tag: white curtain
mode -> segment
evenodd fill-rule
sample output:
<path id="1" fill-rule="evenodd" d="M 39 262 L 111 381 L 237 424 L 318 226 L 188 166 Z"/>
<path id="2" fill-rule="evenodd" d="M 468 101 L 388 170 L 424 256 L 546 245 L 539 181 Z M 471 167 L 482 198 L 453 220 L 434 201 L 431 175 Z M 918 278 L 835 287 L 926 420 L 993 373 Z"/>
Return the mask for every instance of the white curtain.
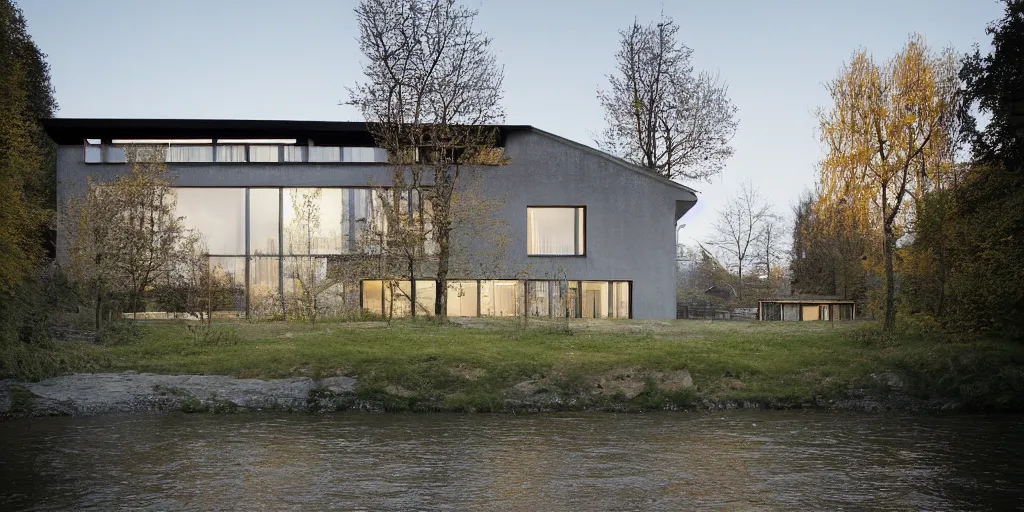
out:
<path id="1" fill-rule="evenodd" d="M 170 145 L 166 151 L 166 162 L 213 162 L 213 148 L 209 145 Z"/>
<path id="2" fill-rule="evenodd" d="M 317 146 L 311 146 L 308 148 L 309 154 L 309 162 L 341 162 L 341 147 Z"/>
<path id="3" fill-rule="evenodd" d="M 245 162 L 245 145 L 218 145 L 217 150 L 217 162 Z"/>
<path id="4" fill-rule="evenodd" d="M 278 162 L 279 158 L 278 147 L 277 145 L 249 145 L 249 162 Z"/>
<path id="5" fill-rule="evenodd" d="M 576 247 L 577 234 L 576 227 L 576 214 L 577 208 L 538 208 L 528 208 L 528 254 L 535 255 L 573 255 L 578 254 Z M 578 227 L 582 230 L 582 224 Z"/>

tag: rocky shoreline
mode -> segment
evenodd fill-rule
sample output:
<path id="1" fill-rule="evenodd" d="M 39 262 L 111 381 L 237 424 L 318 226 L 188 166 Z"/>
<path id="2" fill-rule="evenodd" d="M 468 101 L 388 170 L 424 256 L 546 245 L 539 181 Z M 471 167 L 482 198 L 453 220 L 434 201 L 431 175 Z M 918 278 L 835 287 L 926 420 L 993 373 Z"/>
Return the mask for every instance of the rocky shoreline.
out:
<path id="1" fill-rule="evenodd" d="M 230 413 L 252 411 L 311 413 L 350 411 L 386 412 L 390 409 L 387 400 L 360 398 L 356 390 L 357 378 L 343 376 L 318 379 L 303 377 L 263 380 L 204 375 L 162 375 L 127 371 L 122 373 L 84 373 L 61 376 L 37 382 L 0 381 L 0 418 L 97 415 L 102 414 L 187 412 L 192 413 Z M 689 407 L 666 401 L 664 410 L 722 410 L 746 408 L 773 409 L 808 409 L 875 412 L 945 413 L 963 410 L 962 404 L 954 400 L 922 400 L 896 393 L 881 399 L 853 391 L 849 397 L 839 400 L 816 399 L 812 401 L 796 402 L 774 400 L 760 401 L 738 401 L 701 398 L 695 394 Z M 639 407 L 633 400 L 639 391 L 622 387 L 621 380 L 604 382 L 605 395 L 570 396 L 550 392 L 535 381 L 523 382 L 507 390 L 503 404 L 497 409 L 509 412 L 604 411 L 626 412 L 653 409 L 650 405 Z M 687 388 L 692 385 L 688 375 L 663 375 L 662 382 Z M 444 405 L 423 402 L 414 411 L 444 411 Z M 388 395 L 403 396 L 405 389 L 388 389 Z"/>

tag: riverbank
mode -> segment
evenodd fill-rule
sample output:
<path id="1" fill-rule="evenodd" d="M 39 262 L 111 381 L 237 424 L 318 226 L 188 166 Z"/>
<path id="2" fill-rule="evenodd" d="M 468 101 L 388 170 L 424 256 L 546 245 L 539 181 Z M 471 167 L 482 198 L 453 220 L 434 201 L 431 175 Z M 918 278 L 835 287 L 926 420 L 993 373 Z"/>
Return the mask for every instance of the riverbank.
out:
<path id="1" fill-rule="evenodd" d="M 564 325 L 532 323 L 525 328 L 504 322 L 476 321 L 465 325 L 440 327 L 426 323 L 400 322 L 391 327 L 375 322 L 319 324 L 216 324 L 212 331 L 196 331 L 181 323 L 146 323 L 109 345 L 64 342 L 5 351 L 0 374 L 9 379 L 0 384 L 0 415 L 9 416 L 179 410 L 192 411 L 281 410 L 315 412 L 342 410 L 515 412 L 574 410 L 637 411 L 671 409 L 712 409 L 745 407 L 933 411 L 1024 411 L 1024 347 L 1017 343 L 982 340 L 965 341 L 904 333 L 896 337 L 877 337 L 869 324 L 767 323 L 680 321 L 658 322 L 591 320 Z"/>

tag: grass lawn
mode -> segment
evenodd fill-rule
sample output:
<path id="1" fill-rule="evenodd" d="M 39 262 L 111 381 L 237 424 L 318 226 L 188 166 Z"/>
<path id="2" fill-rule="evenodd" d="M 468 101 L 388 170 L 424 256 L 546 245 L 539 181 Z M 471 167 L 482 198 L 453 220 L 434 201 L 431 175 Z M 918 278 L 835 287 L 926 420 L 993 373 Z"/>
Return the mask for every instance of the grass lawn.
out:
<path id="1" fill-rule="evenodd" d="M 401 321 L 390 327 L 376 322 L 307 324 L 299 323 L 222 323 L 205 335 L 192 334 L 183 323 L 147 322 L 130 342 L 102 346 L 56 343 L 47 350 L 66 353 L 56 370 L 43 365 L 39 374 L 20 374 L 14 365 L 0 366 L 2 373 L 23 378 L 38 378 L 57 371 L 135 371 L 174 374 L 219 374 L 253 378 L 357 376 L 359 394 L 367 399 L 390 400 L 400 409 L 430 402 L 441 409 L 497 410 L 512 387 L 522 385 L 563 396 L 606 396 L 640 385 L 644 389 L 631 401 L 674 401 L 682 405 L 703 399 L 798 403 L 844 398 L 862 392 L 883 397 L 894 389 L 921 399 L 957 399 L 976 409 L 1024 409 L 1024 345 L 1012 342 L 939 340 L 908 335 L 886 338 L 874 335 L 872 323 L 762 323 L 740 322 L 584 320 L 571 323 L 569 332 L 555 324 L 534 322 L 525 330 L 510 322 L 475 320 L 471 324 L 442 327 L 423 322 Z M 685 370 L 694 385 L 667 391 L 658 388 L 657 376 Z"/>

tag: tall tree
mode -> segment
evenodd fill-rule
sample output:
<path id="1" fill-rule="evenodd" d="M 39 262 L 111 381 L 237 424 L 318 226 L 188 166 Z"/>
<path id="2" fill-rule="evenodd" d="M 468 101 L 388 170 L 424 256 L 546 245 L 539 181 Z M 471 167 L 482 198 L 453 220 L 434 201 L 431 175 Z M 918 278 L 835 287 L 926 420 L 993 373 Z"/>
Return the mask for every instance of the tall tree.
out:
<path id="1" fill-rule="evenodd" d="M 112 182 L 103 184 L 90 182 L 85 197 L 73 199 L 68 206 L 66 220 L 69 237 L 70 268 L 74 276 L 89 288 L 94 298 L 95 326 L 98 332 L 102 325 L 102 313 L 105 299 L 120 296 L 124 302 L 118 305 L 133 312 L 140 312 L 142 296 L 160 272 L 173 266 L 177 251 L 185 234 L 181 219 L 175 216 L 174 192 L 167 179 L 163 152 L 160 148 L 140 147 L 125 147 L 128 173 Z"/>
<path id="2" fill-rule="evenodd" d="M 501 162 L 494 149 L 497 133 L 494 125 L 504 121 L 504 111 L 501 105 L 503 73 L 491 49 L 491 40 L 472 26 L 477 12 L 459 5 L 452 0 L 363 0 L 355 9 L 360 31 L 360 47 L 366 59 L 363 69 L 367 81 L 349 89 L 349 103 L 360 108 L 378 145 L 388 150 L 396 175 L 418 184 L 420 200 L 430 204 L 433 240 L 437 247 L 435 280 L 436 290 L 445 290 L 451 266 L 456 194 L 463 166 Z M 441 321 L 447 317 L 447 293 L 436 293 L 434 313 Z"/>
<path id="3" fill-rule="evenodd" d="M 26 32 L 25 20 L 20 9 L 10 0 L 0 0 L 0 255 L 0 292 L 6 295 L 12 293 L 22 280 L 31 276 L 43 253 L 42 234 L 52 214 L 54 182 L 52 146 L 38 122 L 40 118 L 52 116 L 56 107 L 45 57 Z"/>
<path id="4" fill-rule="evenodd" d="M 954 97 L 956 89 L 956 62 L 949 53 L 938 57 L 930 51 L 920 36 L 914 35 L 895 57 L 879 66 L 865 50 L 857 51 L 827 88 L 834 103 L 832 107 L 819 113 L 821 138 L 828 150 L 821 169 L 822 195 L 817 204 L 825 210 L 844 204 L 853 205 L 852 214 L 862 220 L 874 216 L 882 230 L 882 254 L 885 284 L 883 330 L 894 330 L 896 319 L 896 294 L 894 260 L 898 239 L 903 233 L 907 213 L 905 205 L 921 183 L 926 151 L 934 140 L 942 136 L 947 125 L 944 119 L 954 114 Z"/>
<path id="5" fill-rule="evenodd" d="M 957 240 L 951 282 L 949 320 L 967 329 L 997 332 L 1020 339 L 1024 334 L 1024 289 L 1019 285 L 1024 279 L 1024 187 L 1024 0 L 1005 0 L 1004 16 L 989 26 L 987 32 L 992 38 L 992 52 L 984 56 L 977 48 L 967 59 L 960 75 L 966 83 L 967 105 L 975 107 L 990 119 L 980 130 L 968 116 L 968 132 L 971 136 L 973 162 L 963 185 L 956 190 L 952 217 L 956 223 Z"/>
<path id="6" fill-rule="evenodd" d="M 762 224 L 759 239 L 760 243 L 758 255 L 764 266 L 766 278 L 774 288 L 774 277 L 779 271 L 779 263 L 783 258 L 783 239 L 785 229 L 782 216 L 769 209 Z"/>
<path id="7" fill-rule="evenodd" d="M 721 172 L 725 162 L 733 153 L 730 143 L 737 127 L 736 108 L 728 98 L 726 85 L 709 73 L 695 74 L 690 61 L 692 50 L 676 39 L 679 28 L 671 18 L 663 16 L 658 22 L 643 26 L 636 20 L 628 30 L 620 31 L 620 49 L 616 54 L 617 68 L 615 73 L 608 75 L 609 90 L 598 90 L 598 98 L 604 108 L 607 126 L 598 142 L 600 147 L 672 180 L 708 180 Z"/>
<path id="8" fill-rule="evenodd" d="M 793 208 L 794 217 L 790 266 L 792 290 L 797 293 L 825 295 L 836 295 L 846 299 L 862 300 L 866 297 L 868 273 L 863 261 L 868 248 L 868 238 L 867 227 L 855 223 L 853 219 L 837 222 L 834 217 L 820 218 L 816 208 L 817 194 L 807 191 Z M 846 220 L 845 206 L 829 212 L 835 217 Z"/>
<path id="9" fill-rule="evenodd" d="M 770 208 L 753 184 L 747 183 L 742 186 L 740 192 L 720 209 L 716 220 L 713 225 L 714 237 L 709 243 L 720 251 L 736 264 L 738 278 L 737 297 L 742 300 L 743 292 L 743 271 L 745 266 L 749 264 L 749 258 L 760 251 L 761 236 L 766 223 L 772 222 Z"/>

